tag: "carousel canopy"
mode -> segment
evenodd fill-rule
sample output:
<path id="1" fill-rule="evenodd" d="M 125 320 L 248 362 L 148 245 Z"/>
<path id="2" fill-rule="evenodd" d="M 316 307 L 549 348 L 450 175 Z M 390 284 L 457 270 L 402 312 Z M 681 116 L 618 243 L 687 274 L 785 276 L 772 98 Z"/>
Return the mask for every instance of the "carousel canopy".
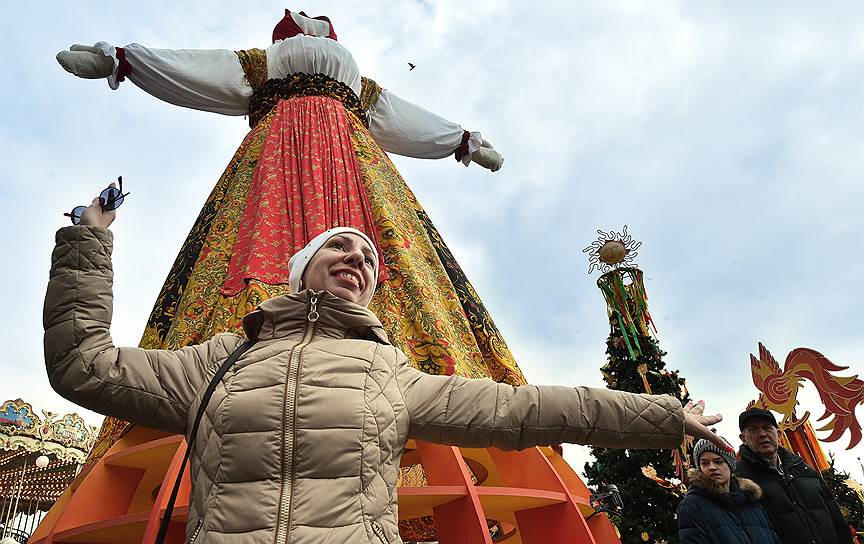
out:
<path id="1" fill-rule="evenodd" d="M 73 479 L 93 445 L 98 429 L 87 425 L 78 414 L 61 415 L 42 410 L 42 417 L 34 413 L 34 407 L 20 399 L 5 401 L 0 407 L 0 519 L 8 524 L 17 514 L 28 514 L 49 509 Z"/>

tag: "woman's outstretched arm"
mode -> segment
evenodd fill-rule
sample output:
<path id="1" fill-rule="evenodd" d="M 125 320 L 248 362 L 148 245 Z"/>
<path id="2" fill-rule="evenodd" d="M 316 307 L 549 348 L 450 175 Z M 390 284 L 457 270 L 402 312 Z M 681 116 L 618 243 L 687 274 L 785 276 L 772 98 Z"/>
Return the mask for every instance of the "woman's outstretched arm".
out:
<path id="1" fill-rule="evenodd" d="M 466 447 L 496 447 L 502 449 L 516 449 L 567 442 L 607 447 L 650 449 L 675 448 L 681 444 L 685 430 L 711 433 L 706 426 L 720 421 L 720 416 L 704 416 L 701 412 L 703 405 L 683 407 L 673 396 L 640 394 L 586 387 L 540 386 L 527 385 L 518 387 L 497 383 L 489 379 L 469 379 L 457 376 L 432 376 L 410 367 L 402 354 L 402 362 L 397 369 L 397 379 L 405 399 L 411 422 L 410 436 L 424 440 Z"/>
<path id="2" fill-rule="evenodd" d="M 62 396 L 86 408 L 146 426 L 171 432 L 184 433 L 188 414 L 199 392 L 214 374 L 219 364 L 243 339 L 229 334 L 219 335 L 207 342 L 175 351 L 115 347 L 109 332 L 113 308 L 111 255 L 113 236 L 107 228 L 115 212 L 102 212 L 95 200 L 82 217 L 82 225 L 63 228 L 57 233 L 43 315 L 45 364 L 51 386 Z"/>

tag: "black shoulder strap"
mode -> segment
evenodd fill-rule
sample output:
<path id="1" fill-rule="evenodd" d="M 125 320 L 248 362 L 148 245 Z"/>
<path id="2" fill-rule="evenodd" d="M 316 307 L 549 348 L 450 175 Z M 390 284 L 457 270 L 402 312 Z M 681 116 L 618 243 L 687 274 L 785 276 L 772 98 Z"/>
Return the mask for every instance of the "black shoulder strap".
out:
<path id="1" fill-rule="evenodd" d="M 210 382 L 201 400 L 195 419 L 188 437 L 187 450 L 181 465 L 169 500 L 166 505 L 165 512 L 162 518 L 158 534 L 155 541 L 156 544 L 163 544 L 170 522 L 183 474 L 193 448 L 199 425 L 210 399 L 221 380 L 241 355 L 247 351 L 252 345 L 252 341 L 246 340 L 227 357 Z"/>

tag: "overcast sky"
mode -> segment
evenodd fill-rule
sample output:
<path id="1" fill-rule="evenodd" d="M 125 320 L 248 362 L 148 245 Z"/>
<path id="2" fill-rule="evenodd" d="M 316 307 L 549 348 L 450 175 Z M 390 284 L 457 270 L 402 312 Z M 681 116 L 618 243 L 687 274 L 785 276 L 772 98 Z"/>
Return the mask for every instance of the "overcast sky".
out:
<path id="1" fill-rule="evenodd" d="M 6 348 L 0 398 L 23 398 L 39 409 L 68 412 L 76 409 L 51 391 L 44 373 L 41 342 L 41 309 L 55 230 L 67 222 L 61 213 L 85 202 L 120 174 L 131 194 L 115 225 L 115 343 L 136 346 L 157 293 L 197 213 L 248 128 L 245 120 L 182 109 L 157 101 L 128 82 L 112 92 L 105 81 L 84 81 L 63 72 L 53 56 L 73 43 L 141 43 L 153 48 L 264 48 L 285 7 L 331 16 L 340 41 L 351 50 L 363 73 L 404 98 L 483 134 L 507 159 L 497 174 L 450 160 L 393 159 L 465 269 L 531 383 L 603 385 L 600 374 L 608 328 L 603 300 L 581 250 L 596 238 L 595 229 L 620 229 L 625 223 L 642 244 L 639 259 L 668 367 L 681 370 L 693 395 L 728 416 L 718 429 L 737 444 L 737 413 L 756 395 L 747 358 L 761 340 L 781 363 L 794 347 L 811 347 L 854 372 L 864 371 L 861 232 L 864 227 L 864 6 L 859 2 L 781 2 L 575 1 L 548 3 L 473 1 L 267 3 L 214 1 L 196 4 L 150 0 L 146 2 L 19 4 L 7 9 L 0 38 L 2 111 L 0 189 L 5 310 L 0 318 L 0 340 Z M 860 480 L 863 444 L 839 455 L 840 465 Z M 818 398 L 809 384 L 800 409 L 821 415 Z M 580 471 L 585 449 L 571 445 L 566 456 Z M 826 448 L 841 453 L 850 440 L 848 434 Z M 100 416 L 84 412 L 86 420 L 98 425 Z"/>

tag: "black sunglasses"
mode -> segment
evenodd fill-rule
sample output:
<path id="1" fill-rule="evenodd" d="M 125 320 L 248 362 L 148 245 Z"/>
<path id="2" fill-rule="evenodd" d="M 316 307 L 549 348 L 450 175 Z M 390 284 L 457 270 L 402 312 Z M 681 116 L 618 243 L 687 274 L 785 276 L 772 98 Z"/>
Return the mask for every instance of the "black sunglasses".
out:
<path id="1" fill-rule="evenodd" d="M 119 188 L 109 186 L 100 193 L 99 200 L 100 205 L 103 211 L 112 211 L 117 209 L 123 202 L 125 197 L 131 193 L 122 193 L 122 176 L 118 176 L 118 182 Z M 89 206 L 77 206 L 69 213 L 62 214 L 70 218 L 74 226 L 80 224 L 81 216 Z"/>

